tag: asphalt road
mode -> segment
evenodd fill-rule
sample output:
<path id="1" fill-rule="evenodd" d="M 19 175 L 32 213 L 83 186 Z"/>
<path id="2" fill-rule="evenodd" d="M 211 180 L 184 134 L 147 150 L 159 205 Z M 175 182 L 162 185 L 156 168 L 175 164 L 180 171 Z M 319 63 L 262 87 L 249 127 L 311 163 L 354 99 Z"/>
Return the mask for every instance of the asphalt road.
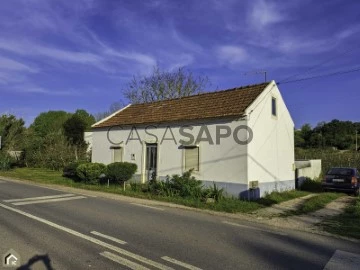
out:
<path id="1" fill-rule="evenodd" d="M 0 255 L 2 259 L 1 268 L 8 250 L 13 249 L 20 257 L 16 263 L 21 264 L 23 269 L 238 269 L 325 269 L 336 269 L 337 254 L 356 256 L 360 255 L 360 244 L 336 238 L 289 230 L 281 230 L 251 222 L 226 218 L 203 213 L 162 206 L 152 207 L 135 203 L 63 192 L 42 187 L 9 181 L 0 180 Z M 341 265 L 346 266 L 346 258 Z"/>

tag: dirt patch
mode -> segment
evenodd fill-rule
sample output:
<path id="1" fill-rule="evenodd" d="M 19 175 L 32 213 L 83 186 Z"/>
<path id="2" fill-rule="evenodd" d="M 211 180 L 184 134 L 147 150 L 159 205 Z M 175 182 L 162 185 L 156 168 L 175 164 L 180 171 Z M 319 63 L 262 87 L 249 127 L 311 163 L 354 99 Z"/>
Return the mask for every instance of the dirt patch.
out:
<path id="1" fill-rule="evenodd" d="M 319 210 L 312 213 L 301 215 L 296 216 L 280 217 L 269 216 L 265 217 L 258 216 L 257 219 L 262 223 L 264 223 L 278 227 L 283 227 L 291 229 L 308 231 L 319 232 L 322 230 L 319 227 L 315 225 L 321 222 L 325 219 L 338 215 L 342 213 L 346 207 L 353 203 L 356 198 L 348 196 L 344 196 L 339 198 L 328 204 L 324 208 Z M 300 202 L 294 202 L 293 206 L 299 205 Z M 302 197 L 303 201 L 309 198 Z"/>
<path id="2" fill-rule="evenodd" d="M 268 218 L 277 217 L 284 213 L 288 211 L 295 210 L 307 200 L 312 197 L 316 196 L 316 194 L 309 194 L 309 195 L 291 200 L 265 208 L 258 210 L 252 213 L 253 214 L 259 217 Z"/>

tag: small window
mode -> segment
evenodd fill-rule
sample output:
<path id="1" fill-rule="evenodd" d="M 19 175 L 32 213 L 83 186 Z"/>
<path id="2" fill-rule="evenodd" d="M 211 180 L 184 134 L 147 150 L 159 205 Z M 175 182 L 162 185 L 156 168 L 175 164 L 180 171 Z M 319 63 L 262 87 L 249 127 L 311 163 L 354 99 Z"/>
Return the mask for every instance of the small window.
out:
<path id="1" fill-rule="evenodd" d="M 111 148 L 112 150 L 113 158 L 112 158 L 113 160 L 111 161 L 116 162 L 122 162 L 123 150 L 123 148 L 119 147 L 113 147 Z"/>
<path id="2" fill-rule="evenodd" d="M 276 98 L 274 97 L 272 97 L 271 108 L 272 106 L 272 114 L 273 116 L 277 116 L 277 105 Z"/>
<path id="3" fill-rule="evenodd" d="M 187 171 L 191 169 L 192 169 L 195 171 L 199 171 L 199 147 L 195 146 L 186 146 L 185 149 L 185 170 Z"/>

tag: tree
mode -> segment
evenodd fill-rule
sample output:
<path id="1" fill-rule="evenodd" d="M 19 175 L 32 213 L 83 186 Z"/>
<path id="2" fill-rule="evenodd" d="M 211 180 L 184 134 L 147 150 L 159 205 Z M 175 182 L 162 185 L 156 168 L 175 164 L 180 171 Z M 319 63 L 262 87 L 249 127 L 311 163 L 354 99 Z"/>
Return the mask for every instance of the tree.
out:
<path id="1" fill-rule="evenodd" d="M 63 126 L 64 130 L 64 134 L 68 140 L 70 144 L 74 146 L 75 148 L 75 159 L 78 160 L 78 148 L 87 146 L 84 140 L 84 133 L 88 125 L 87 120 L 86 118 L 82 117 L 81 118 L 81 114 L 76 114 L 75 112 L 75 114 L 71 116 L 68 120 L 66 120 Z"/>
<path id="2" fill-rule="evenodd" d="M 193 73 L 180 67 L 177 71 L 171 72 L 162 70 L 158 67 L 154 67 L 152 74 L 148 76 L 134 76 L 128 85 L 124 92 L 125 97 L 132 103 L 144 103 L 188 96 L 200 93 L 208 86 L 209 82 L 208 77 L 198 76 L 194 76 Z"/>
<path id="3" fill-rule="evenodd" d="M 37 116 L 34 121 L 30 128 L 33 129 L 38 136 L 44 137 L 49 134 L 62 132 L 63 128 L 63 123 L 70 118 L 72 114 L 64 111 L 47 111 L 49 112 L 44 112 Z"/>
<path id="4" fill-rule="evenodd" d="M 121 101 L 117 102 L 115 102 L 111 104 L 108 111 L 97 113 L 95 116 L 96 121 L 99 121 L 103 119 L 124 107 L 124 103 Z"/>
<path id="5" fill-rule="evenodd" d="M 24 125 L 25 125 L 25 123 L 23 119 L 18 119 L 13 115 L 2 115 L 0 118 L 0 135 L 2 139 L 1 138 L 2 149 L 10 150 L 11 151 L 20 150 L 22 149 L 22 145 L 24 133 L 26 129 Z"/>
<path id="6" fill-rule="evenodd" d="M 95 119 L 93 115 L 89 114 L 86 110 L 81 109 L 77 109 L 73 116 L 76 116 L 83 121 L 84 124 L 85 122 L 85 129 L 88 130 L 89 130 L 94 123 L 95 123 Z"/>

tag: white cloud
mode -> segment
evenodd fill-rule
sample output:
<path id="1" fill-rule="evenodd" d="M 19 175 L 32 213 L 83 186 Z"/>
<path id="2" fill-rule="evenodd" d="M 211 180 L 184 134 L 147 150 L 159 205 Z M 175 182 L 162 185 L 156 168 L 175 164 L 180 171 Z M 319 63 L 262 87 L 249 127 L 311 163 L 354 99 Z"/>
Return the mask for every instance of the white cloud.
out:
<path id="1" fill-rule="evenodd" d="M 183 53 L 184 54 L 176 55 L 176 56 L 172 62 L 169 68 L 169 70 L 171 70 L 172 71 L 182 67 L 185 67 L 193 63 L 194 59 L 194 58 L 192 55 Z"/>
<path id="2" fill-rule="evenodd" d="M 36 86 L 28 85 L 19 85 L 15 87 L 13 87 L 13 90 L 19 93 L 38 94 L 46 95 L 61 96 L 77 96 L 80 94 L 74 90 L 51 90 Z"/>
<path id="3" fill-rule="evenodd" d="M 247 60 L 248 56 L 248 55 L 245 49 L 239 46 L 226 45 L 219 47 L 217 50 L 217 55 L 220 60 L 231 64 L 235 64 L 242 63 Z"/>
<path id="4" fill-rule="evenodd" d="M 357 33 L 360 32 L 360 25 L 354 25 L 348 28 L 343 30 L 336 34 L 336 37 L 339 39 L 345 39 L 351 36 L 352 36 Z"/>
<path id="5" fill-rule="evenodd" d="M 3 57 L 0 56 L 0 70 L 20 71 L 33 72 L 37 72 L 37 69 L 36 69 L 24 64 L 17 61 L 15 61 L 11 59 Z"/>
<path id="6" fill-rule="evenodd" d="M 286 19 L 282 12 L 279 5 L 278 7 L 276 4 L 269 1 L 261 0 L 256 0 L 253 5 L 251 11 L 249 15 L 249 21 L 253 27 L 254 28 L 260 30 L 272 24 L 280 22 L 285 20 Z"/>

